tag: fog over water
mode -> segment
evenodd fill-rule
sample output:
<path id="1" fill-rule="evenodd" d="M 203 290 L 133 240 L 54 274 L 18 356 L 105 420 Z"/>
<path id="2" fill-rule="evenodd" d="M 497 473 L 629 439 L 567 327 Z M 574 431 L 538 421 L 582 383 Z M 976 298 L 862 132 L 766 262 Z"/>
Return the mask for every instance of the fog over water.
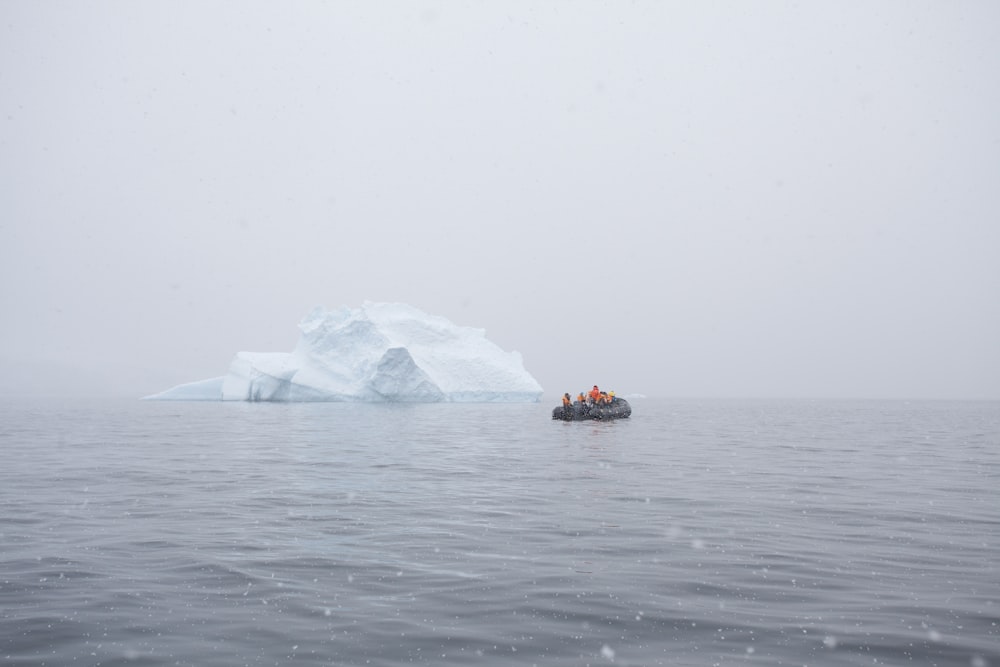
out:
<path id="1" fill-rule="evenodd" d="M 49 2 L 6 1 L 0 13 L 0 394 L 80 393 L 139 397 L 182 382 L 222 375 L 236 351 L 291 351 L 299 335 L 295 324 L 315 306 L 358 306 L 363 300 L 402 302 L 480 329 L 505 350 L 516 350 L 549 395 L 600 385 L 655 396 L 1000 398 L 1000 76 L 1000 5 L 992 2 L 768 3 L 481 3 Z"/>

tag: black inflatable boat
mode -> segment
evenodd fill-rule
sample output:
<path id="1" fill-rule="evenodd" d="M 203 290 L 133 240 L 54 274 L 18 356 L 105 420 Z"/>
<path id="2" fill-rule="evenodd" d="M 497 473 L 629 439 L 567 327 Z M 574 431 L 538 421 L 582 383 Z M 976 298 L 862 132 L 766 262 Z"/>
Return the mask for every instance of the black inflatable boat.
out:
<path id="1" fill-rule="evenodd" d="M 575 402 L 569 406 L 558 406 L 553 409 L 552 419 L 569 421 L 586 420 L 611 420 L 623 418 L 628 418 L 631 414 L 631 408 L 628 402 L 624 399 L 616 397 L 611 404 L 599 405 L 592 405 L 585 403 Z"/>

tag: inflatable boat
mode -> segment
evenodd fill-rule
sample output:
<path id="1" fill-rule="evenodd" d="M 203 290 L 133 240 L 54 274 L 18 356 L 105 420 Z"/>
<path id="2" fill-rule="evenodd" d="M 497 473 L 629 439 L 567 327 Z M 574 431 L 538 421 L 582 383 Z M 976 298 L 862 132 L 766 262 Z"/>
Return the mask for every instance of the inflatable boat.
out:
<path id="1" fill-rule="evenodd" d="M 577 401 L 568 406 L 560 405 L 553 409 L 552 419 L 569 421 L 586 420 L 611 420 L 623 418 L 628 418 L 631 414 L 631 408 L 628 402 L 624 399 L 616 397 L 611 404 L 593 405 Z"/>

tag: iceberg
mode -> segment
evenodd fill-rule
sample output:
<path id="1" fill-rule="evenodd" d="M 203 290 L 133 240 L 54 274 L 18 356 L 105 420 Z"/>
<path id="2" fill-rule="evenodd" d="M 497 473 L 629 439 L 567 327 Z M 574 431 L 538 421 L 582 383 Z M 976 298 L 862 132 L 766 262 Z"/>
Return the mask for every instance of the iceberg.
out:
<path id="1" fill-rule="evenodd" d="M 144 398 L 152 400 L 204 400 L 293 402 L 326 401 L 388 402 L 539 402 L 544 389 L 525 369 L 519 352 L 505 352 L 485 337 L 485 330 L 455 325 L 445 318 L 429 315 L 410 305 L 366 302 L 357 310 L 346 307 L 330 311 L 317 307 L 300 322 L 301 337 L 291 353 L 238 352 L 232 360 L 227 375 L 181 385 Z"/>

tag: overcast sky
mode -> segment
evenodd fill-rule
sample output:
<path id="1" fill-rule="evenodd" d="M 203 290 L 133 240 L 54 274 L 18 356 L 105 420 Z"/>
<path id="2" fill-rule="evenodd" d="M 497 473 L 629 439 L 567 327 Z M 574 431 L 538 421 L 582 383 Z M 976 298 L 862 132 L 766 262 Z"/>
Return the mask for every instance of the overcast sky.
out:
<path id="1" fill-rule="evenodd" d="M 689 397 L 1000 398 L 1000 2 L 613 2 L 174 2 L 1 1 L 0 11 L 0 394 L 79 391 L 137 397 L 180 383 L 224 374 L 235 351 L 289 352 L 298 340 L 297 323 L 315 306 L 359 306 L 363 300 L 402 302 L 480 329 L 503 349 L 518 352 L 550 396 L 599 384 L 624 394 Z"/>

